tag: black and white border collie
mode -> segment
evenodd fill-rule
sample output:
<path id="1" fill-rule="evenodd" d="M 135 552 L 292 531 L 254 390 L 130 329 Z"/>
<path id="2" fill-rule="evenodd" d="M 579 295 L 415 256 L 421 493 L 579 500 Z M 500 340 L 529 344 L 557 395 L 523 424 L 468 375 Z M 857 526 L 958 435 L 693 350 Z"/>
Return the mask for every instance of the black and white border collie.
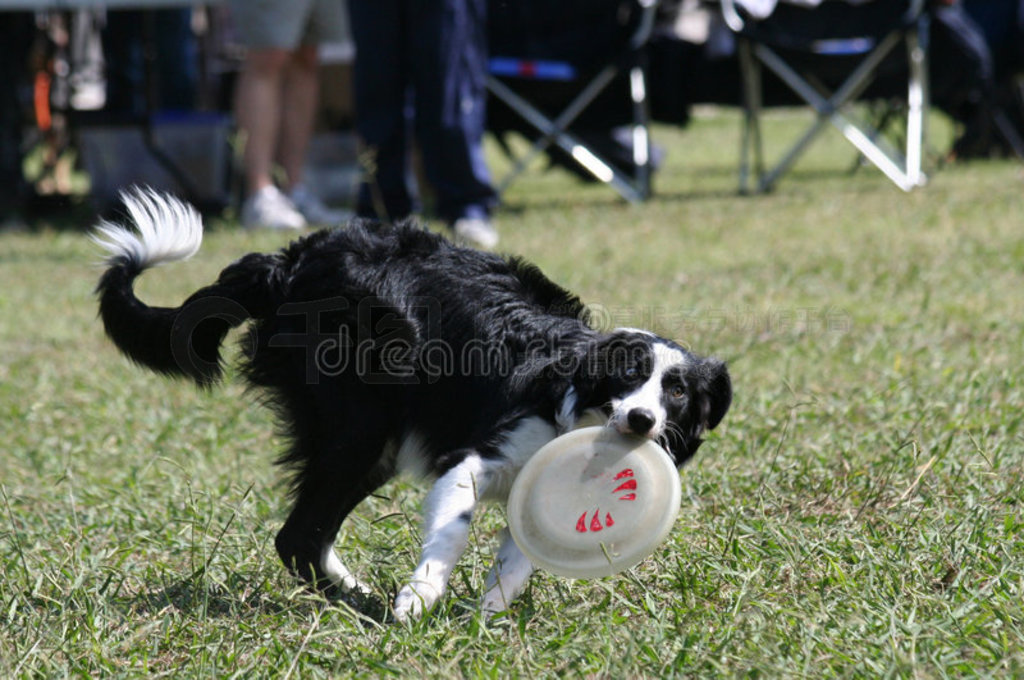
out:
<path id="1" fill-rule="evenodd" d="M 275 410 L 289 446 L 280 461 L 293 472 L 293 508 L 276 538 L 276 547 L 287 568 L 324 591 L 368 591 L 335 554 L 334 543 L 343 520 L 359 503 L 397 473 L 408 472 L 434 480 L 424 506 L 424 542 L 418 567 L 394 600 L 394 614 L 400 621 L 420 616 L 440 599 L 457 560 L 466 548 L 472 515 L 479 501 L 505 501 L 516 472 L 544 444 L 595 413 L 611 428 L 659 441 L 681 467 L 700 447 L 703 433 L 719 424 L 731 402 L 731 380 L 722 361 L 698 357 L 676 343 L 636 329 L 600 332 L 589 325 L 584 304 L 525 261 L 461 248 L 417 226 L 356 221 L 345 229 L 314 232 L 274 254 L 248 254 L 222 271 L 216 282 L 197 291 L 177 308 L 150 307 L 133 294 L 133 280 L 148 267 L 191 257 L 203 239 L 200 216 L 186 203 L 144 189 L 123 196 L 134 228 L 102 221 L 93 236 L 110 254 L 97 290 L 105 331 L 120 350 L 137 363 L 161 373 L 188 377 L 204 387 L 221 377 L 220 346 L 230 328 L 250 321 L 243 340 L 243 374 Z M 480 604 L 487 614 L 502 611 L 523 588 L 533 568 L 505 531 Z"/>

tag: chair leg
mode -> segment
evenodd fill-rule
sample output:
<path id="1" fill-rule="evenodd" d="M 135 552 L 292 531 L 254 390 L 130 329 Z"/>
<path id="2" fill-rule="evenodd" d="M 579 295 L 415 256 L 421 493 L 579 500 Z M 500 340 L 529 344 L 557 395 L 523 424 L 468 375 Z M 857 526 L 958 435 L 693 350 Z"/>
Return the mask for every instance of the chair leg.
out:
<path id="1" fill-rule="evenodd" d="M 1020 160 L 1024 160 L 1024 141 L 1003 109 L 999 108 L 993 114 L 994 123 L 997 131 L 1001 134 L 1013 153 Z"/>
<path id="2" fill-rule="evenodd" d="M 770 190 L 778 179 L 788 171 L 814 139 L 827 124 L 838 107 L 834 102 L 839 96 L 838 92 L 832 99 L 827 99 L 819 94 L 801 75 L 787 64 L 773 51 L 762 45 L 753 47 L 753 53 L 759 63 L 764 64 L 805 101 L 815 109 L 817 116 L 815 121 L 791 147 L 789 151 L 768 171 L 761 170 L 757 191 L 762 192 Z"/>
<path id="3" fill-rule="evenodd" d="M 829 122 L 835 127 L 869 160 L 900 188 L 907 191 L 925 181 L 921 166 L 927 91 L 925 77 L 926 45 L 923 41 L 907 42 L 911 59 L 909 85 L 908 154 L 910 162 L 844 109 L 862 93 L 870 83 L 879 64 L 906 37 L 901 31 L 893 31 L 866 57 L 831 96 L 823 96 L 799 73 L 765 45 L 747 46 L 746 58 L 770 69 L 817 112 L 817 119 L 770 171 L 761 174 L 757 190 L 766 191 L 792 166 L 810 143 Z M 741 191 L 745 190 L 747 178 L 747 146 L 751 132 L 745 131 L 744 156 L 741 160 Z M 751 68 L 748 64 L 744 69 L 744 81 L 751 82 L 746 74 Z M 748 114 L 752 107 L 747 104 Z"/>
<path id="4" fill-rule="evenodd" d="M 488 77 L 487 86 L 492 93 L 507 104 L 519 115 L 542 134 L 531 146 L 499 184 L 497 190 L 501 194 L 513 180 L 525 171 L 529 164 L 554 142 L 557 138 L 585 108 L 614 78 L 616 71 L 614 67 L 608 66 L 590 82 L 559 116 L 553 120 L 516 93 L 501 81 L 493 76 Z M 583 165 L 599 179 L 606 182 L 610 168 L 604 168 L 604 163 L 596 164 L 583 162 Z M 575 156 L 571 147 L 566 151 Z"/>
<path id="5" fill-rule="evenodd" d="M 906 34 L 909 67 L 908 92 L 908 108 L 906 164 L 906 174 L 908 183 L 914 186 L 921 186 L 927 181 L 922 169 L 923 150 L 926 138 L 926 115 L 929 102 L 926 101 L 928 89 L 927 82 L 927 48 L 925 32 L 928 27 L 920 23 Z M 925 17 L 921 22 L 927 22 Z"/>
<path id="6" fill-rule="evenodd" d="M 649 128 L 650 124 L 646 93 L 646 82 L 645 65 L 641 62 L 632 66 L 629 72 L 630 85 L 633 113 L 633 124 L 631 137 L 636 189 L 644 199 L 649 198 L 651 194 L 651 153 Z"/>
<path id="7" fill-rule="evenodd" d="M 875 103 L 868 103 L 869 110 L 867 123 L 871 131 L 869 138 L 872 143 L 878 143 L 889 127 L 892 121 L 897 115 L 902 116 L 905 109 L 900 105 L 899 111 L 890 101 L 879 104 Z M 862 153 L 858 153 L 857 157 L 853 163 L 850 170 L 851 176 L 867 164 L 868 160 Z M 901 136 L 898 141 L 905 145 L 907 141 Z"/>
<path id="8" fill-rule="evenodd" d="M 552 119 L 531 104 L 498 79 L 492 76 L 486 81 L 489 91 L 510 106 L 519 115 L 542 134 L 499 184 L 497 190 L 500 195 L 514 179 L 524 171 L 535 158 L 552 144 L 562 149 L 598 180 L 613 187 L 622 197 L 631 202 L 641 202 L 649 196 L 649 169 L 650 157 L 645 79 L 641 65 L 637 76 L 632 69 L 629 74 L 635 97 L 639 100 L 641 125 L 634 129 L 634 159 L 639 154 L 647 171 L 642 183 L 638 183 L 589 150 L 577 137 L 568 131 L 568 127 L 583 111 L 611 82 L 620 71 L 620 65 L 609 65 L 599 72 L 558 116 Z M 635 144 L 640 136 L 645 140 L 642 145 Z"/>
<path id="9" fill-rule="evenodd" d="M 738 48 L 743 88 L 744 120 L 741 144 L 739 179 L 739 193 L 744 194 L 750 193 L 751 171 L 751 155 L 753 155 L 754 170 L 759 186 L 764 174 L 762 142 L 760 130 L 761 100 L 762 89 L 761 82 L 761 64 L 753 57 L 751 41 L 740 38 Z"/>

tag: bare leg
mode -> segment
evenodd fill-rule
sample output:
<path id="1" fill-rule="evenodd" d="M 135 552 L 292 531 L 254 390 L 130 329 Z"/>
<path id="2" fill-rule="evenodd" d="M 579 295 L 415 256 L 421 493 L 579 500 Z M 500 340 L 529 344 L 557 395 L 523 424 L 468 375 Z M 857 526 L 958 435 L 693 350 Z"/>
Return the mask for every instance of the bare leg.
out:
<path id="1" fill-rule="evenodd" d="M 286 103 L 282 112 L 280 144 L 278 157 L 286 175 L 286 187 L 290 189 L 300 183 L 310 140 L 312 136 L 317 109 L 319 92 L 318 65 L 318 55 L 316 47 L 302 46 L 293 53 L 284 70 L 284 88 L 282 99 Z"/>
<path id="2" fill-rule="evenodd" d="M 235 99 L 235 113 L 238 124 L 246 135 L 244 160 L 246 185 L 250 195 L 273 183 L 271 170 L 279 139 L 279 132 L 282 121 L 281 114 L 282 88 L 284 69 L 289 57 L 288 50 L 270 48 L 251 50 L 246 56 Z"/>

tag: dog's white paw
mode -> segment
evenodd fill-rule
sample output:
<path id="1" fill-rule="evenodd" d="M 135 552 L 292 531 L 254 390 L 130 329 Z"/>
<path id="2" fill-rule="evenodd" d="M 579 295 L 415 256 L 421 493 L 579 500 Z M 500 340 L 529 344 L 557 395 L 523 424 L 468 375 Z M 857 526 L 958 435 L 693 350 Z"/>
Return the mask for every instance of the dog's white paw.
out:
<path id="1" fill-rule="evenodd" d="M 408 584 L 401 589 L 396 597 L 394 605 L 394 613 L 397 620 L 401 622 L 406 622 L 418 619 L 427 611 L 431 609 L 440 597 L 440 592 L 430 584 L 424 583 Z"/>
<path id="2" fill-rule="evenodd" d="M 369 596 L 373 594 L 373 589 L 367 584 L 351 576 L 350 578 L 342 579 L 339 585 L 342 591 L 346 593 L 363 596 Z"/>
<path id="3" fill-rule="evenodd" d="M 480 608 L 485 620 L 489 621 L 497 615 L 505 612 L 508 608 L 505 598 L 497 587 L 486 593 L 481 601 Z"/>
<path id="4" fill-rule="evenodd" d="M 371 595 L 373 591 L 369 586 L 354 576 L 352 572 L 344 565 L 333 549 L 328 549 L 325 554 L 323 569 L 329 579 L 344 592 L 365 596 Z"/>

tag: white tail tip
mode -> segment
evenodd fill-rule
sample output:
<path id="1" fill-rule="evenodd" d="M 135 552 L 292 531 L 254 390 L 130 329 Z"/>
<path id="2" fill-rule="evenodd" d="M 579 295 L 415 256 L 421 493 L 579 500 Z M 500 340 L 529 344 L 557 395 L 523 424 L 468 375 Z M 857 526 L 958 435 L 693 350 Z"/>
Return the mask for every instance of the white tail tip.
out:
<path id="1" fill-rule="evenodd" d="M 109 254 L 108 265 L 126 259 L 142 268 L 189 258 L 199 250 L 202 240 L 203 227 L 200 215 L 191 205 L 168 194 L 161 193 L 146 187 L 134 187 L 122 192 L 120 196 L 129 214 L 131 227 L 103 219 L 97 226 L 90 237 Z"/>

